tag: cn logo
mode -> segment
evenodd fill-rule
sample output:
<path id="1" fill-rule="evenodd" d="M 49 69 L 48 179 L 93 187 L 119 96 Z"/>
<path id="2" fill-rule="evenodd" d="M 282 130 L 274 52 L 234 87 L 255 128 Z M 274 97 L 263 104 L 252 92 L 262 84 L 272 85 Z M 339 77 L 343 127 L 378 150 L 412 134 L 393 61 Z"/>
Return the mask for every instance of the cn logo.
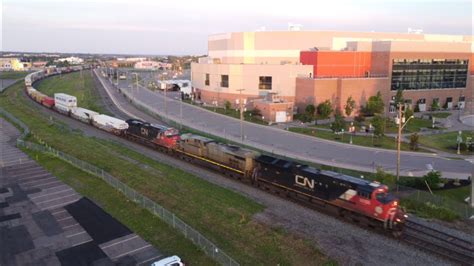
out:
<path id="1" fill-rule="evenodd" d="M 141 134 L 145 136 L 148 136 L 148 130 L 145 128 L 141 128 Z"/>
<path id="2" fill-rule="evenodd" d="M 307 188 L 314 189 L 314 180 L 311 180 L 305 177 L 299 175 L 295 175 L 295 183 L 299 185 Z"/>

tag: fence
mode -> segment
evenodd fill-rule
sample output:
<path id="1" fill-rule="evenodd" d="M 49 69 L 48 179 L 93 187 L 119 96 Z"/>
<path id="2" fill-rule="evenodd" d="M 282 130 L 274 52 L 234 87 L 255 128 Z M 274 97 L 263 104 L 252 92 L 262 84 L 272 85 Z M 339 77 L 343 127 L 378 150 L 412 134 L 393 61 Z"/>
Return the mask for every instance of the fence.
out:
<path id="1" fill-rule="evenodd" d="M 423 204 L 430 203 L 436 206 L 443 207 L 456 213 L 461 217 L 465 219 L 469 219 L 470 217 L 474 216 L 474 209 L 468 204 L 463 204 L 442 196 L 436 195 L 431 194 L 425 191 L 420 190 L 409 187 L 399 186 L 399 191 L 397 194 L 398 197 L 402 198 L 410 199 Z"/>
<path id="2" fill-rule="evenodd" d="M 17 145 L 32 150 L 51 154 L 61 159 L 82 170 L 100 178 L 114 188 L 118 190 L 128 198 L 162 219 L 165 222 L 177 230 L 196 245 L 203 249 L 204 252 L 219 263 L 223 265 L 231 265 L 229 266 L 239 265 L 237 262 L 196 230 L 187 224 L 171 212 L 147 197 L 142 195 L 105 171 L 89 163 L 85 162 L 65 153 L 46 146 L 40 145 L 35 143 L 27 142 L 21 139 L 17 139 Z"/>
<path id="3" fill-rule="evenodd" d="M 23 132 L 17 140 L 17 146 L 26 148 L 32 150 L 51 154 L 61 159 L 82 170 L 98 177 L 122 193 L 128 198 L 162 219 L 163 221 L 177 230 L 199 247 L 209 256 L 222 265 L 234 266 L 239 264 L 217 246 L 192 227 L 187 224 L 171 212 L 147 197 L 142 195 L 105 171 L 91 164 L 76 158 L 61 151 L 42 145 L 25 141 L 24 138 L 31 132 L 25 124 L 9 113 L 0 108 L 0 114 L 23 129 Z"/>
<path id="4" fill-rule="evenodd" d="M 437 206 L 444 207 L 458 214 L 461 218 L 468 219 L 474 215 L 474 209 L 468 204 L 463 204 L 455 201 L 448 198 L 435 195 L 428 193 L 428 192 L 408 187 L 403 187 L 403 193 L 396 194 L 401 198 L 408 198 L 416 201 L 423 204 L 429 202 Z M 127 90 L 121 90 L 121 92 L 135 107 L 144 112 L 152 116 L 157 116 L 161 119 L 170 124 L 174 126 L 178 126 L 179 124 L 171 119 L 163 116 L 160 116 L 148 106 L 144 103 L 139 100 L 132 97 Z M 257 144 L 253 144 L 254 148 L 259 148 Z M 265 150 L 265 148 L 260 147 L 261 150 Z M 341 172 L 340 169 L 335 171 Z"/>

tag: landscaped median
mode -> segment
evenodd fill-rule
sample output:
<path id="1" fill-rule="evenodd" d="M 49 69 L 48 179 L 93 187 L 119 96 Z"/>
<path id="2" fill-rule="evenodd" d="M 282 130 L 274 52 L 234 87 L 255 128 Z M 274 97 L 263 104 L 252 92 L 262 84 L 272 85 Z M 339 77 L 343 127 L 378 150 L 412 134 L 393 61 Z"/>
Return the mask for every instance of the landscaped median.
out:
<path id="1" fill-rule="evenodd" d="M 397 144 L 395 139 L 387 136 L 377 137 L 370 134 L 364 135 L 352 135 L 352 145 L 358 145 L 368 147 L 380 148 L 389 149 L 397 149 Z M 291 127 L 287 129 L 290 131 L 310 136 L 343 143 L 350 143 L 351 137 L 352 134 L 348 133 L 340 134 L 336 134 L 330 131 L 322 129 L 318 129 L 313 127 L 302 128 L 298 127 Z M 410 151 L 410 147 L 407 143 L 401 142 L 401 150 Z"/>
<path id="2" fill-rule="evenodd" d="M 35 136 L 49 144 L 56 149 L 63 151 L 79 159 L 93 164 L 110 173 L 124 183 L 168 209 L 172 210 L 183 220 L 205 235 L 240 263 L 245 265 L 266 264 L 323 264 L 329 260 L 319 252 L 313 244 L 265 224 L 261 224 L 252 219 L 253 215 L 263 210 L 263 206 L 237 193 L 210 183 L 181 170 L 161 163 L 151 159 L 138 152 L 126 148 L 116 143 L 84 136 L 81 132 L 70 129 L 67 125 L 50 120 L 48 115 L 43 114 L 44 109 L 23 96 L 23 83 L 17 83 L 0 96 L 1 106 L 27 124 Z M 182 238 L 177 232 L 171 232 L 161 241 L 156 239 L 157 247 L 162 250 L 171 250 L 175 253 L 184 254 L 185 260 L 192 262 L 206 261 L 202 256 L 202 252 L 193 251 L 179 244 Z M 92 188 L 98 184 L 71 178 L 70 180 L 77 187 L 85 189 L 96 196 L 91 198 L 106 197 L 105 192 Z M 147 218 L 139 212 L 125 214 L 134 218 L 123 222 L 128 225 L 135 219 Z M 103 205 L 114 205 L 114 199 L 109 199 Z M 120 211 L 127 213 L 128 205 L 124 205 Z M 155 235 L 144 235 L 144 239 L 152 239 Z M 51 167 L 52 171 L 57 167 L 54 162 Z M 58 86 L 57 91 L 62 91 Z M 45 158 L 46 163 L 49 159 Z"/>

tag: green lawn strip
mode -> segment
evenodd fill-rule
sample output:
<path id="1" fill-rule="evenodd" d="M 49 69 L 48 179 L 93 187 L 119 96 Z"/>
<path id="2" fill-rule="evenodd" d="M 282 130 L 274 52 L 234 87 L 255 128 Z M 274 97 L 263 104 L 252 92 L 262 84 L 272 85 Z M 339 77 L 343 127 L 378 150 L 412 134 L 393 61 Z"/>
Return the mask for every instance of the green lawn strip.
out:
<path id="1" fill-rule="evenodd" d="M 413 118 L 412 120 L 411 118 L 403 129 L 403 133 L 413 133 L 421 131 L 422 128 L 431 129 L 432 129 L 432 121 L 430 120 L 418 118 Z M 392 121 L 387 123 L 386 132 L 387 133 L 397 133 L 398 131 L 398 125 Z"/>
<path id="2" fill-rule="evenodd" d="M 457 202 L 465 204 L 467 202 L 463 201 L 468 197 L 470 196 L 471 191 L 471 187 L 469 186 L 464 186 L 462 187 L 449 189 L 439 190 L 434 190 L 433 192 L 437 195 L 454 200 Z"/>
<path id="3" fill-rule="evenodd" d="M 82 78 L 80 72 L 76 72 L 63 75 L 56 75 L 42 80 L 35 84 L 35 88 L 44 93 L 54 98 L 54 93 L 62 92 L 71 95 L 76 96 L 78 102 L 78 106 L 102 113 L 105 113 L 100 103 L 100 99 L 94 88 L 94 83 L 91 72 L 84 70 L 82 73 Z"/>
<path id="4" fill-rule="evenodd" d="M 19 94 L 21 86 L 14 86 L 0 97 L 0 102 L 3 107 L 28 125 L 36 138 L 40 138 L 57 149 L 63 151 L 106 170 L 128 185 L 175 213 L 179 217 L 202 233 L 236 260 L 244 264 L 295 264 L 322 263 L 327 260 L 313 245 L 303 240 L 298 239 L 289 234 L 285 234 L 276 229 L 255 222 L 251 219 L 254 214 L 263 210 L 262 206 L 247 198 L 236 193 L 212 184 L 178 169 L 157 162 L 153 162 L 145 156 L 108 141 L 98 141 L 71 130 L 66 126 L 60 123 L 51 123 L 37 110 L 41 108 Z"/>
<path id="5" fill-rule="evenodd" d="M 434 204 L 430 202 L 426 202 L 422 203 L 413 199 L 408 198 L 404 198 L 400 200 L 401 206 L 405 207 L 409 213 L 413 213 L 422 218 L 434 218 L 450 222 L 461 219 L 459 215 L 451 210 L 445 207 L 441 207 Z"/>
<path id="6" fill-rule="evenodd" d="M 440 112 L 438 113 L 427 113 L 427 114 L 432 116 L 436 118 L 446 118 L 450 116 L 451 115 L 452 115 L 451 113 L 447 112 Z"/>
<path id="7" fill-rule="evenodd" d="M 83 196 L 91 198 L 103 208 L 103 209 L 143 238 L 157 248 L 166 255 L 179 255 L 184 261 L 199 265 L 212 265 L 216 263 L 194 244 L 160 219 L 130 200 L 125 196 L 100 179 L 77 168 L 59 159 L 43 153 L 35 152 L 28 150 L 24 150 L 41 165 L 58 178 L 70 186 Z"/>
<path id="8" fill-rule="evenodd" d="M 21 79 L 25 77 L 29 72 L 23 71 L 0 71 L 0 79 Z"/>
<path id="9" fill-rule="evenodd" d="M 452 153 L 457 153 L 457 141 L 458 131 L 453 131 L 455 132 L 450 132 L 446 133 L 431 135 L 426 135 L 420 136 L 419 141 L 420 144 L 429 148 L 432 148 Z M 474 138 L 474 131 L 463 131 L 462 133 L 463 141 L 465 141 L 466 137 L 470 137 Z M 468 151 L 462 151 L 462 154 L 473 154 Z"/>
<path id="10" fill-rule="evenodd" d="M 384 136 L 380 138 L 368 136 L 363 136 L 357 135 L 352 137 L 353 144 L 356 145 L 368 147 L 372 147 L 388 149 L 396 149 L 396 143 L 395 139 L 390 137 Z M 324 130 L 318 130 L 314 128 L 302 128 L 290 127 L 289 131 L 329 140 L 334 141 L 345 143 L 350 143 L 350 134 L 339 135 L 335 135 L 333 132 L 329 132 Z M 407 143 L 401 143 L 401 149 L 407 151 L 411 151 Z"/>

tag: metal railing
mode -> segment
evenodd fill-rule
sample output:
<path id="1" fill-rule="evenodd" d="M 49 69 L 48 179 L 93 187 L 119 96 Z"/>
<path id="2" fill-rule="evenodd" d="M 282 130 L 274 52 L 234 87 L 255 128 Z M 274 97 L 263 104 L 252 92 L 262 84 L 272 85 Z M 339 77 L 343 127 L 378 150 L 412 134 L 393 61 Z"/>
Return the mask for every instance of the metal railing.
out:
<path id="1" fill-rule="evenodd" d="M 172 227 L 177 230 L 199 247 L 209 256 L 222 265 L 228 265 L 233 266 L 239 264 L 212 242 L 195 229 L 187 224 L 173 213 L 149 198 L 141 194 L 118 179 L 101 169 L 87 162 L 83 161 L 63 152 L 50 147 L 17 139 L 17 146 L 23 147 L 32 150 L 50 154 L 84 171 L 100 178 L 108 184 L 125 195 L 126 197 L 142 207 L 146 209 Z"/>

